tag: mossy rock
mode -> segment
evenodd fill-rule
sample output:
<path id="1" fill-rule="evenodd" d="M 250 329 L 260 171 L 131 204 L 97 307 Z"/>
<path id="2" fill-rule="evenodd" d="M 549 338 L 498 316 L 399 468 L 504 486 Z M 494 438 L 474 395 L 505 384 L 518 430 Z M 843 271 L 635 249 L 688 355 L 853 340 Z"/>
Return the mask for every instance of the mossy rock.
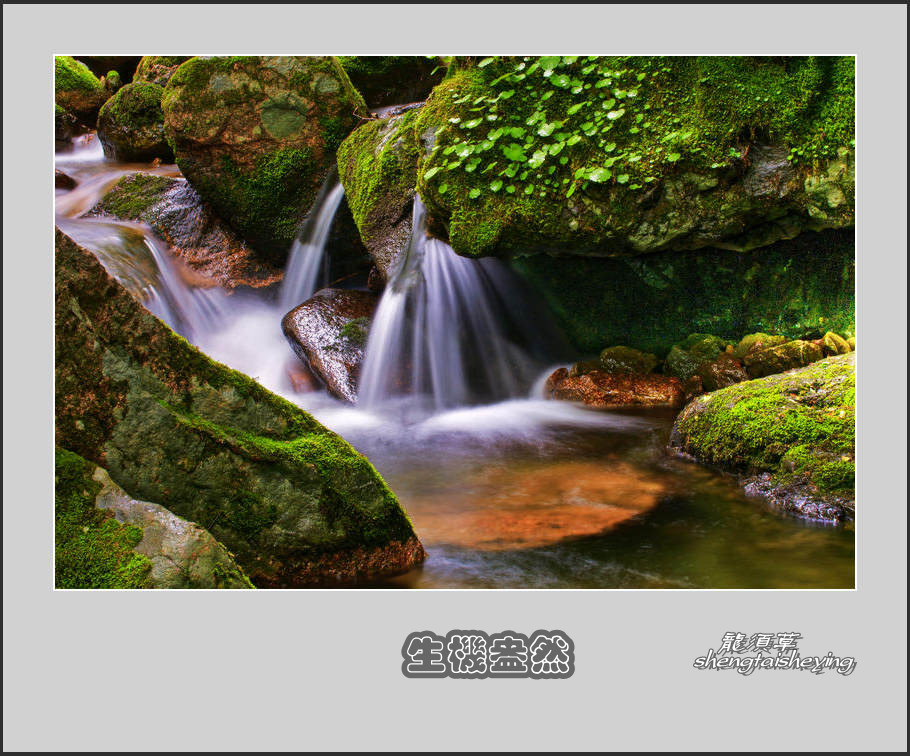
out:
<path id="1" fill-rule="evenodd" d="M 835 501 L 843 513 L 852 513 L 855 458 L 855 354 L 826 358 L 808 366 L 781 374 L 744 382 L 700 397 L 690 402 L 675 421 L 670 447 L 693 456 L 700 462 L 745 475 L 766 474 L 778 489 L 798 492 L 788 503 L 798 512 L 814 499 Z M 812 495 L 800 490 L 796 483 L 808 484 Z"/>
<path id="2" fill-rule="evenodd" d="M 697 373 L 700 366 L 705 363 L 713 362 L 726 349 L 727 343 L 724 339 L 710 334 L 701 334 L 697 333 L 689 335 L 686 339 L 672 347 L 665 361 L 664 372 L 674 375 L 684 382 Z"/>
<path id="3" fill-rule="evenodd" d="M 646 374 L 652 372 L 659 362 L 655 355 L 638 350 L 623 346 L 615 346 L 604 349 L 601 353 L 599 361 L 601 369 L 608 373 Z"/>
<path id="4" fill-rule="evenodd" d="M 527 254 L 606 256 L 715 247 L 745 252 L 811 230 L 848 227 L 854 224 L 854 70 L 852 57 L 623 57 L 545 56 L 541 58 L 498 57 L 463 66 L 434 89 L 418 117 L 417 133 L 433 135 L 433 152 L 419 160 L 417 189 L 426 204 L 430 229 L 449 240 L 457 253 L 468 256 Z"/>
<path id="5" fill-rule="evenodd" d="M 138 82 L 148 82 L 164 87 L 180 65 L 191 58 L 188 56 L 143 56 L 137 65 L 133 79 Z"/>
<path id="6" fill-rule="evenodd" d="M 179 167 L 201 196 L 261 254 L 277 264 L 283 264 L 300 224 L 308 212 L 335 158 L 336 147 L 366 117 L 366 106 L 336 59 L 331 57 L 196 57 L 182 64 L 168 81 L 162 103 L 167 133 Z"/>
<path id="7" fill-rule="evenodd" d="M 55 103 L 54 112 L 55 149 L 60 149 L 64 148 L 71 143 L 73 136 L 79 133 L 80 129 L 78 119 L 59 105 Z"/>
<path id="8" fill-rule="evenodd" d="M 90 128 L 94 128 L 99 111 L 110 95 L 97 78 L 84 63 L 67 56 L 55 56 L 55 104 L 74 116 L 81 124 Z"/>
<path id="9" fill-rule="evenodd" d="M 658 253 L 634 257 L 606 258 L 553 257 L 542 255 L 514 259 L 511 263 L 545 302 L 557 323 L 580 352 L 593 353 L 607 344 L 622 344 L 665 357 L 671 347 L 693 331 L 716 334 L 736 344 L 745 333 L 760 332 L 782 336 L 786 339 L 815 339 L 828 330 L 852 336 L 855 326 L 855 251 L 853 231 L 808 232 L 796 238 L 746 253 L 717 250 Z"/>
<path id="10" fill-rule="evenodd" d="M 747 354 L 743 361 L 748 374 L 753 378 L 758 378 L 805 366 L 822 359 L 824 354 L 821 346 L 813 342 L 802 340 L 793 340 L 777 346 L 751 352 Z"/>
<path id="11" fill-rule="evenodd" d="M 324 580 L 351 579 L 408 568 L 423 559 L 423 550 L 401 505 L 366 458 L 298 407 L 271 393 L 248 377 L 212 361 L 147 312 L 93 257 L 58 230 L 56 235 L 55 320 L 56 443 L 105 468 L 116 483 L 140 499 L 157 503 L 206 529 L 230 550 L 256 586 L 304 585 Z"/>
<path id="12" fill-rule="evenodd" d="M 170 162 L 175 158 L 165 136 L 164 121 L 161 105 L 164 89 L 156 84 L 140 82 L 125 85 L 101 107 L 98 119 L 98 134 L 106 156 L 123 161 L 148 161 L 158 158 Z"/>
<path id="13" fill-rule="evenodd" d="M 848 341 L 834 332 L 827 331 L 822 338 L 822 349 L 825 356 L 829 356 L 848 353 L 852 350 Z"/>
<path id="14" fill-rule="evenodd" d="M 360 126 L 347 137 L 338 149 L 337 159 L 340 179 L 360 235 L 376 266 L 386 279 L 407 244 L 411 232 L 412 216 L 411 212 L 417 178 L 416 169 L 420 142 L 414 128 L 418 111 L 413 109 L 386 119 L 371 121 Z"/>
<path id="15" fill-rule="evenodd" d="M 732 353 L 735 358 L 742 359 L 750 352 L 782 344 L 788 340 L 785 336 L 773 335 L 759 332 L 744 336 L 735 346 Z"/>
<path id="16" fill-rule="evenodd" d="M 355 87 L 362 95 L 367 105 L 372 108 L 409 103 L 425 99 L 435 85 L 443 79 L 446 67 L 440 58 L 432 56 L 339 56 L 339 61 Z"/>

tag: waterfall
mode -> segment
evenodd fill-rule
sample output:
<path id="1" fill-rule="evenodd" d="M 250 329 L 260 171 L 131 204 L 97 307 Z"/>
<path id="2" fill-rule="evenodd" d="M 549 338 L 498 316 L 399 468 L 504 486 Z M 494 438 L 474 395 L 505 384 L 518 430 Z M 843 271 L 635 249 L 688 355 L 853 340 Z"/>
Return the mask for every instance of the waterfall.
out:
<path id="1" fill-rule="evenodd" d="M 336 213 L 344 195 L 344 190 L 338 179 L 337 171 L 333 169 L 321 188 L 309 217 L 302 227 L 291 249 L 279 296 L 279 302 L 284 311 L 288 311 L 310 298 L 316 291 L 325 258 L 325 251 L 330 229 Z"/>
<path id="2" fill-rule="evenodd" d="M 447 243 L 425 236 L 425 208 L 418 196 L 414 203 L 412 234 L 406 250 L 381 299 L 371 327 L 360 380 L 359 405 L 372 408 L 397 397 L 406 397 L 430 411 L 524 395 L 538 373 L 561 351 L 561 339 L 522 282 L 502 261 L 492 258 L 470 259 L 457 255 Z"/>

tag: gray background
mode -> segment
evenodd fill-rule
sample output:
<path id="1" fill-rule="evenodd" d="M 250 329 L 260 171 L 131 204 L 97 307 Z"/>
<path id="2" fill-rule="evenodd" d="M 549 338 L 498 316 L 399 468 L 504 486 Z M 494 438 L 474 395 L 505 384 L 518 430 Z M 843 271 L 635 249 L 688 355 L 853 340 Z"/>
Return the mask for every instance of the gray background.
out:
<path id="1" fill-rule="evenodd" d="M 4 749 L 587 750 L 906 750 L 906 210 L 906 8 L 902 6 L 560 6 L 494 6 L 4 6 Z M 348 54 L 369 52 L 406 54 L 473 53 L 857 54 L 858 108 L 858 328 L 859 354 L 858 589 L 854 591 L 342 591 L 117 593 L 52 591 L 52 126 L 52 54 L 223 53 Z M 459 628 L 523 631 L 561 627 L 576 641 L 577 672 L 571 680 L 407 680 L 400 674 L 400 646 L 410 630 Z M 726 630 L 803 632 L 802 653 L 856 655 L 859 664 L 853 676 L 758 671 L 750 677 L 691 669 L 692 659 L 717 646 Z"/>

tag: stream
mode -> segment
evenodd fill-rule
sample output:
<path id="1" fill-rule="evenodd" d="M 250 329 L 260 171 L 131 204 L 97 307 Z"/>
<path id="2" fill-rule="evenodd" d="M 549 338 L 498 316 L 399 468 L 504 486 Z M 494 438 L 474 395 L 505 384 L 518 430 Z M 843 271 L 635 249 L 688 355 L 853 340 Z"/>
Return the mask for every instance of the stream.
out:
<path id="1" fill-rule="evenodd" d="M 358 587 L 431 588 L 852 588 L 854 584 L 854 533 L 852 527 L 835 527 L 780 515 L 745 495 L 735 480 L 665 454 L 675 413 L 667 410 L 597 412 L 570 403 L 540 400 L 542 381 L 557 366 L 574 358 L 532 296 L 503 261 L 460 259 L 446 244 L 423 235 L 422 206 L 416 201 L 412 242 L 380 301 L 367 344 L 358 406 L 344 404 L 323 391 L 298 392 L 290 376 L 297 359 L 281 331 L 281 317 L 319 288 L 330 224 L 344 192 L 331 177 L 291 253 L 281 291 L 228 293 L 216 287 L 202 287 L 146 225 L 84 216 L 119 177 L 138 170 L 181 179 L 176 165 L 121 164 L 105 158 L 94 134 L 55 156 L 55 165 L 79 183 L 74 190 L 56 190 L 56 221 L 62 230 L 95 254 L 104 266 L 154 313 L 210 356 L 243 372 L 307 410 L 369 458 L 407 509 L 428 555 L 426 563 L 404 575 L 377 580 Z"/>

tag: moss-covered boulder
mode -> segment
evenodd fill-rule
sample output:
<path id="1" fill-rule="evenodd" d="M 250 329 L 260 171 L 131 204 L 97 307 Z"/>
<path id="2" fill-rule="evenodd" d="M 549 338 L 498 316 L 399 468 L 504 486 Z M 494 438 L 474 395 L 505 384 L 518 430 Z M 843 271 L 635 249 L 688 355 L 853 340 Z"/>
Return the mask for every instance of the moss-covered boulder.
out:
<path id="1" fill-rule="evenodd" d="M 593 352 L 608 344 L 623 344 L 665 357 L 670 348 L 693 331 L 713 333 L 735 343 L 747 332 L 761 332 L 783 336 L 787 339 L 814 339 L 828 330 L 853 335 L 855 311 L 855 250 L 852 230 L 803 233 L 797 238 L 745 253 L 717 250 L 660 253 L 623 258 L 570 258 L 541 255 L 514 259 L 512 265 L 538 293 L 570 340 L 583 352 Z"/>
<path id="2" fill-rule="evenodd" d="M 106 156 L 123 161 L 148 161 L 158 158 L 172 163 L 174 155 L 165 137 L 164 124 L 161 102 L 164 89 L 157 84 L 143 83 L 133 83 L 124 86 L 102 106 L 98 117 L 97 130 Z"/>
<path id="3" fill-rule="evenodd" d="M 67 451 L 57 450 L 55 457 L 55 585 L 60 588 L 249 588 L 253 587 L 231 554 L 204 529 L 177 516 L 157 504 L 135 500 L 112 481 L 106 471 Z"/>
<path id="4" fill-rule="evenodd" d="M 699 397 L 688 404 L 676 420 L 671 440 L 671 448 L 693 456 L 700 462 L 747 476 L 750 490 L 764 494 L 780 508 L 811 517 L 839 520 L 852 518 L 854 507 L 855 427 L 855 354 L 826 358 L 807 367 L 743 383 Z"/>
<path id="5" fill-rule="evenodd" d="M 417 133 L 432 135 L 433 151 L 419 162 L 418 190 L 427 206 L 430 229 L 449 240 L 457 253 L 470 256 L 541 253 L 604 256 L 711 247 L 747 251 L 811 230 L 852 226 L 854 222 L 854 62 L 852 57 L 634 57 L 548 56 L 489 58 L 459 70 L 436 87 L 418 116 Z"/>
<path id="6" fill-rule="evenodd" d="M 187 56 L 143 56 L 139 62 L 136 68 L 133 80 L 137 82 L 146 82 L 156 84 L 163 87 L 167 84 L 171 77 L 180 65 L 191 58 Z"/>
<path id="7" fill-rule="evenodd" d="M 82 124 L 90 128 L 94 128 L 100 108 L 111 94 L 103 87 L 100 81 L 88 68 L 84 63 L 67 56 L 55 56 L 55 104 L 72 115 Z"/>
<path id="8" fill-rule="evenodd" d="M 418 110 L 413 109 L 381 120 L 373 120 L 358 127 L 339 147 L 337 157 L 340 179 L 360 235 L 376 266 L 386 280 L 399 255 L 406 247 L 412 224 L 412 209 L 417 176 L 418 140 L 414 127 Z"/>
<path id="9" fill-rule="evenodd" d="M 108 92 L 111 95 L 117 92 L 123 85 L 122 79 L 119 73 L 115 70 L 111 70 L 100 79 L 102 85 Z"/>
<path id="10" fill-rule="evenodd" d="M 600 354 L 599 364 L 603 372 L 611 373 L 647 374 L 654 370 L 658 363 L 658 359 L 655 355 L 638 350 L 623 346 L 615 346 L 604 349 Z"/>
<path id="11" fill-rule="evenodd" d="M 825 333 L 821 340 L 821 344 L 822 350 L 825 356 L 830 356 L 849 353 L 851 349 L 849 342 L 841 336 L 836 333 L 830 331 Z"/>
<path id="12" fill-rule="evenodd" d="M 780 345 L 750 352 L 746 356 L 743 361 L 745 367 L 751 378 L 758 378 L 805 366 L 822 359 L 824 355 L 822 348 L 818 343 L 802 340 L 793 340 Z"/>
<path id="13" fill-rule="evenodd" d="M 56 443 L 105 468 L 116 483 L 139 499 L 156 502 L 178 515 L 201 525 L 233 553 L 256 586 L 291 586 L 331 579 L 348 579 L 409 568 L 423 559 L 423 550 L 402 507 L 365 457 L 298 407 L 274 395 L 249 378 L 207 358 L 142 308 L 101 266 L 93 255 L 56 231 L 55 333 Z"/>
<path id="14" fill-rule="evenodd" d="M 674 345 L 667 356 L 664 371 L 685 381 L 695 374 L 702 364 L 714 361 L 725 349 L 727 344 L 724 339 L 710 334 L 696 333 L 690 335 L 680 343 Z"/>
<path id="15" fill-rule="evenodd" d="M 208 285 L 214 284 L 229 290 L 241 287 L 261 288 L 270 286 L 281 280 L 283 271 L 256 256 L 242 239 L 214 213 L 209 205 L 203 201 L 187 181 L 143 173 L 135 173 L 119 179 L 103 196 L 101 200 L 91 211 L 95 214 L 109 216 L 124 220 L 137 220 L 148 224 L 158 236 L 168 243 L 174 253 L 188 268 Z"/>
<path id="16" fill-rule="evenodd" d="M 744 358 L 748 353 L 770 347 L 777 346 L 786 342 L 787 337 L 779 335 L 772 335 L 759 332 L 745 335 L 735 346 L 732 353 L 733 357 L 740 359 Z"/>
<path id="17" fill-rule="evenodd" d="M 445 73 L 445 65 L 440 58 L 432 56 L 339 56 L 339 60 L 354 86 L 362 95 L 367 105 L 372 108 L 409 103 L 425 99 L 435 85 L 441 81 Z"/>
<path id="18" fill-rule="evenodd" d="M 366 115 L 366 106 L 336 59 L 329 57 L 243 57 L 194 58 L 181 65 L 169 80 L 162 103 L 168 137 L 181 170 L 201 196 L 261 254 L 279 264 L 284 262 L 297 230 L 311 206 L 335 156 L 336 147 Z"/>
<path id="19" fill-rule="evenodd" d="M 715 391 L 749 379 L 748 375 L 741 362 L 728 352 L 723 352 L 713 360 L 699 364 L 695 373 L 701 384 L 702 389 L 706 391 Z"/>

